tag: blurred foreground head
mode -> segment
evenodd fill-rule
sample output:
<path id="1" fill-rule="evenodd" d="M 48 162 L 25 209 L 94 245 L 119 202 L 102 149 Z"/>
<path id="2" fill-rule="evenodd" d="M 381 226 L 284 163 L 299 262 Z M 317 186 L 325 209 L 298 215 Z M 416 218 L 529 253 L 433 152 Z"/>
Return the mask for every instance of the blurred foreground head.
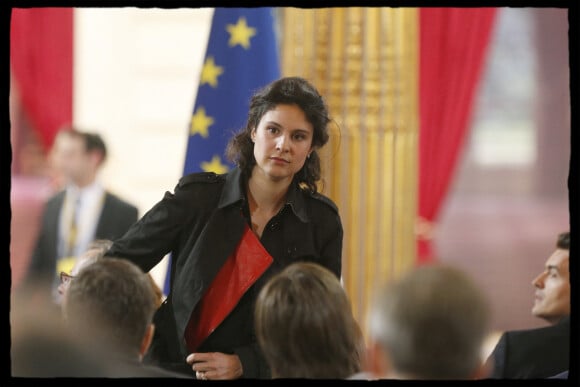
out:
<path id="1" fill-rule="evenodd" d="M 399 280 L 385 287 L 376 295 L 370 317 L 370 329 L 371 341 L 367 358 L 369 370 L 377 377 L 383 379 L 430 379 L 435 380 L 448 379 L 476 379 L 485 377 L 487 371 L 483 367 L 482 346 L 488 333 L 489 317 L 489 309 L 484 295 L 466 274 L 454 268 L 440 265 L 427 265 L 415 269 Z"/>
<path id="2" fill-rule="evenodd" d="M 107 377 L 111 372 L 112 367 L 106 360 L 106 348 L 90 344 L 82 337 L 75 337 L 71 335 L 64 325 L 60 308 L 55 307 L 49 294 L 44 286 L 29 283 L 12 293 L 10 313 L 11 345 L 11 376 L 15 377 L 40 378 L 65 377 Z"/>
<path id="3" fill-rule="evenodd" d="M 91 333 L 99 341 L 108 343 L 111 347 L 111 353 L 120 355 L 140 361 L 147 350 L 152 338 L 154 328 L 152 324 L 153 315 L 156 308 L 155 296 L 148 275 L 130 261 L 111 257 L 98 260 L 87 266 L 71 281 L 63 307 L 64 316 L 67 324 L 73 334 L 81 337 Z"/>
<path id="4" fill-rule="evenodd" d="M 270 279 L 261 291 L 257 299 L 255 313 L 256 335 L 274 378 L 345 379 L 360 371 L 360 349 L 361 335 L 357 324 L 352 314 L 350 302 L 336 275 L 324 267 L 313 263 L 299 262 L 291 265 Z"/>
<path id="5" fill-rule="evenodd" d="M 111 240 L 103 239 L 97 239 L 90 242 L 88 248 L 84 253 L 77 257 L 70 273 L 60 273 L 60 283 L 57 289 L 61 300 L 65 297 L 71 282 L 80 272 L 83 269 L 87 266 L 94 263 L 98 260 L 102 259 L 107 250 L 109 249 L 113 242 Z"/>

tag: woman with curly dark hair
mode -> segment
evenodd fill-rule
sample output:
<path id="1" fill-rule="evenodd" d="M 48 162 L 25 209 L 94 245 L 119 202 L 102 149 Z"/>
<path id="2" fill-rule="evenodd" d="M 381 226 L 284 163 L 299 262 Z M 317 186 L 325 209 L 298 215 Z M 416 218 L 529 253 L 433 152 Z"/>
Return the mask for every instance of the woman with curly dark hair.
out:
<path id="1" fill-rule="evenodd" d="M 327 106 L 315 87 L 303 78 L 287 77 L 275 81 L 256 92 L 251 99 L 247 123 L 230 141 L 226 153 L 237 166 L 225 174 L 193 173 L 181 178 L 173 193 L 168 193 L 121 238 L 115 241 L 107 255 L 128 258 L 147 272 L 171 252 L 171 292 L 155 315 L 156 334 L 147 359 L 175 370 L 186 368 L 201 379 L 270 378 L 270 371 L 256 340 L 253 323 L 254 302 L 266 280 L 295 261 L 307 261 L 321 264 L 340 279 L 343 230 L 337 207 L 330 199 L 318 192 L 317 185 L 320 179 L 320 161 L 317 151 L 327 143 L 329 118 Z"/>

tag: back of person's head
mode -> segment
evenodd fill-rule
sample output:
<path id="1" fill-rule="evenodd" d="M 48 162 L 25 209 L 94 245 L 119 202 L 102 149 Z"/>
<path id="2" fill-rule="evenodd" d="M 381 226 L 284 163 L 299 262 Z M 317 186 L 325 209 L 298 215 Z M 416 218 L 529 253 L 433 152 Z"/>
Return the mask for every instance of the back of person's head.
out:
<path id="1" fill-rule="evenodd" d="M 102 259 L 113 243 L 113 240 L 103 239 L 95 239 L 88 244 L 87 250 L 77 258 L 69 276 L 63 282 L 63 275 L 61 272 L 61 282 L 58 288 L 59 293 L 64 297 L 65 295 L 71 280 L 84 268 L 89 265 L 94 263 L 99 260 Z M 151 274 L 147 272 L 147 276 L 153 290 L 155 297 L 155 304 L 156 308 L 160 307 L 164 299 L 164 295 L 162 290 L 157 284 Z"/>
<path id="2" fill-rule="evenodd" d="M 112 244 L 112 240 L 102 239 L 97 239 L 90 242 L 87 249 L 80 255 L 76 259 L 70 273 L 60 272 L 60 283 L 57 289 L 61 299 L 66 297 L 67 291 L 71 281 L 78 275 L 81 270 L 90 265 L 103 258 L 105 254 Z"/>
<path id="3" fill-rule="evenodd" d="M 360 371 L 359 347 L 360 337 L 347 296 L 338 279 L 332 272 L 317 264 L 301 262 L 292 264 L 270 279 L 262 289 L 256 302 L 255 317 L 256 335 L 274 378 L 307 378 L 344 379 Z"/>
<path id="4" fill-rule="evenodd" d="M 88 250 L 98 249 L 103 255 L 107 252 L 112 245 L 114 241 L 107 239 L 94 239 L 88 244 L 87 249 Z"/>
<path id="5" fill-rule="evenodd" d="M 65 318 L 71 329 L 77 334 L 82 335 L 87 328 L 91 328 L 100 334 L 101 338 L 112 344 L 120 352 L 130 356 L 141 357 L 150 343 L 150 337 L 152 333 L 152 318 L 156 308 L 155 301 L 155 296 L 147 275 L 139 267 L 127 260 L 112 257 L 100 259 L 82 269 L 70 284 L 63 306 Z"/>
<path id="6" fill-rule="evenodd" d="M 369 365 L 373 374 L 380 378 L 409 379 L 473 379 L 483 377 L 482 347 L 489 330 L 489 309 L 486 299 L 480 290 L 464 272 L 449 266 L 432 264 L 416 268 L 399 280 L 388 285 L 377 294 L 370 316 L 370 338 Z"/>

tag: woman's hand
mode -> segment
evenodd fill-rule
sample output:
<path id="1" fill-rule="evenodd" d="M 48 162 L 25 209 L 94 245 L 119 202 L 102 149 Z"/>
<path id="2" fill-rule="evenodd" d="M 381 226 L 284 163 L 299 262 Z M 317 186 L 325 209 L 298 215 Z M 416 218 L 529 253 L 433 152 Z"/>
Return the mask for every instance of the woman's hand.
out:
<path id="1" fill-rule="evenodd" d="M 196 374 L 196 379 L 207 380 L 228 380 L 240 378 L 243 374 L 243 370 L 241 362 L 238 356 L 234 354 L 232 355 L 216 352 L 211 352 L 207 353 L 191 353 L 186 359 L 187 363 L 191 365 L 193 370 Z"/>

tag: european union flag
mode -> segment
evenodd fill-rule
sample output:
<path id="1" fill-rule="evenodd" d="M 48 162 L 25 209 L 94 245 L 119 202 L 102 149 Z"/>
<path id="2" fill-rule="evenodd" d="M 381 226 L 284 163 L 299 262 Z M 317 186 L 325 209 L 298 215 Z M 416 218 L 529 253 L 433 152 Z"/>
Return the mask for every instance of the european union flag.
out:
<path id="1" fill-rule="evenodd" d="M 244 125 L 248 114 L 250 98 L 255 91 L 280 77 L 279 55 L 274 24 L 273 8 L 215 8 L 207 47 L 190 124 L 184 170 L 184 174 L 203 171 L 221 173 L 227 172 L 233 165 L 224 156 L 227 143 L 232 134 Z M 169 265 L 164 287 L 165 295 L 169 294 Z"/>
<path id="2" fill-rule="evenodd" d="M 280 77 L 278 53 L 272 9 L 268 8 L 216 8 L 213 15 L 210 33 L 191 121 L 184 171 L 184 174 L 201 171 L 226 172 L 231 166 L 224 158 L 225 147 L 232 133 L 243 126 L 247 117 L 251 95 L 259 88 Z"/>

